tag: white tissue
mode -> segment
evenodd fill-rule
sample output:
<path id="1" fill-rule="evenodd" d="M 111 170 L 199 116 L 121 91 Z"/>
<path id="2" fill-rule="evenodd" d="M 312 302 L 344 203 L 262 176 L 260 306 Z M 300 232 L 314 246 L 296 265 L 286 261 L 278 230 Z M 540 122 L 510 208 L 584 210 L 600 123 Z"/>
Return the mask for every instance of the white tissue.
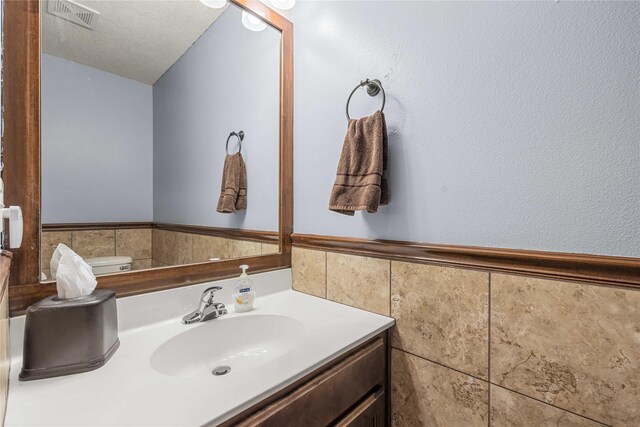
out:
<path id="1" fill-rule="evenodd" d="M 64 244 L 59 244 L 53 254 L 50 264 L 52 277 L 56 279 L 56 285 L 59 298 L 66 299 L 91 294 L 96 287 L 97 281 L 90 265 L 85 262 L 82 258 Z"/>

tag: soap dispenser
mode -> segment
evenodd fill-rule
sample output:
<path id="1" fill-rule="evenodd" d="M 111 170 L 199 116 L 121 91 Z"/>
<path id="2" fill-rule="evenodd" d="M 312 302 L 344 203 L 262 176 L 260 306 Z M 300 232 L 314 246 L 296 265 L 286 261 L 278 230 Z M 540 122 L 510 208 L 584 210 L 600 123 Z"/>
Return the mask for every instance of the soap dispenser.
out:
<path id="1" fill-rule="evenodd" d="M 255 296 L 255 292 L 252 280 L 248 276 L 247 271 L 250 266 L 244 264 L 239 267 L 243 270 L 238 281 L 236 282 L 235 291 L 233 298 L 235 306 L 235 311 L 238 313 L 251 311 L 253 308 Z"/>

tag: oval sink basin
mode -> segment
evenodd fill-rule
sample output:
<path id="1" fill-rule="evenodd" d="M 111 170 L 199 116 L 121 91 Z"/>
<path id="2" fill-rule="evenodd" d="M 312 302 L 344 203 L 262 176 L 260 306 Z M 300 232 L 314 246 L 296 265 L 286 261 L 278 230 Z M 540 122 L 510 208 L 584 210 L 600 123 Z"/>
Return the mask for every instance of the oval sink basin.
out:
<path id="1" fill-rule="evenodd" d="M 168 376 L 187 377 L 213 376 L 212 371 L 219 366 L 228 366 L 232 369 L 228 375 L 257 367 L 274 360 L 290 352 L 305 330 L 304 326 L 298 321 L 288 317 L 276 315 L 247 315 L 235 317 L 214 319 L 197 325 L 167 341 L 156 349 L 151 357 L 150 363 L 155 370 Z"/>

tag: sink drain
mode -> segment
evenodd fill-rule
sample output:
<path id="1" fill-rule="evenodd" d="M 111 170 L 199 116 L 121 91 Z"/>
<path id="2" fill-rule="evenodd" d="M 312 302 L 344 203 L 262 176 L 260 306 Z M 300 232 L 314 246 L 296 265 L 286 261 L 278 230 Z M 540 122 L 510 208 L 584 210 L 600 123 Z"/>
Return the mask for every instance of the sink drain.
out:
<path id="1" fill-rule="evenodd" d="M 212 372 L 213 375 L 217 376 L 221 376 L 226 374 L 230 372 L 231 371 L 231 367 L 229 366 L 217 366 Z"/>

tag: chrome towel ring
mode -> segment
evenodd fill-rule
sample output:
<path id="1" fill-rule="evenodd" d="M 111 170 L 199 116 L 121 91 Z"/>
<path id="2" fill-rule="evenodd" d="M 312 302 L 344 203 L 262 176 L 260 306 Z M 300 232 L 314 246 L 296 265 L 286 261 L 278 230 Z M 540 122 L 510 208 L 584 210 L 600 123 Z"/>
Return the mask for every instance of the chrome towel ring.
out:
<path id="1" fill-rule="evenodd" d="M 352 97 L 357 90 L 362 87 L 366 86 L 368 95 L 373 97 L 382 91 L 382 105 L 380 109 L 381 113 L 384 109 L 386 99 L 386 95 L 381 83 L 378 79 L 367 79 L 362 81 L 353 89 L 348 98 L 346 105 L 346 116 L 348 120 L 351 120 L 349 113 L 349 104 Z"/>
<path id="2" fill-rule="evenodd" d="M 241 153 L 242 146 L 242 142 L 244 138 L 244 133 L 242 130 L 237 133 L 233 131 L 230 133 L 226 141 L 226 155 L 230 155 L 228 148 L 229 146 L 229 141 L 232 136 L 236 136 L 238 140 L 239 148 L 238 152 L 236 153 Z"/>

